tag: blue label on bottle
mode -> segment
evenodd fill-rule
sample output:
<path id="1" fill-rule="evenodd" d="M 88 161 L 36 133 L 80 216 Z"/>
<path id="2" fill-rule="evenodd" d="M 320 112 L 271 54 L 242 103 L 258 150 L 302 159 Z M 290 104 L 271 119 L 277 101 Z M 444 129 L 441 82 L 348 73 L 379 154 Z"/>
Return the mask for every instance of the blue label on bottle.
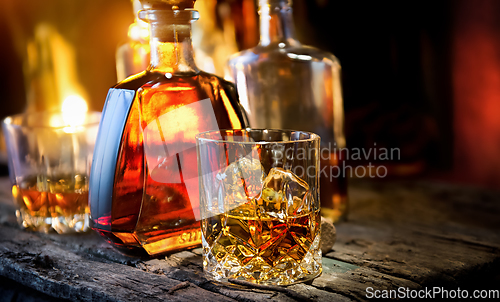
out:
<path id="1" fill-rule="evenodd" d="M 109 90 L 106 101 L 104 106 L 94 151 L 89 183 L 89 200 L 91 215 L 93 226 L 105 230 L 111 230 L 111 202 L 113 195 L 113 187 L 118 156 L 122 137 L 125 126 L 135 95 L 135 90 L 115 89 L 113 88 Z"/>

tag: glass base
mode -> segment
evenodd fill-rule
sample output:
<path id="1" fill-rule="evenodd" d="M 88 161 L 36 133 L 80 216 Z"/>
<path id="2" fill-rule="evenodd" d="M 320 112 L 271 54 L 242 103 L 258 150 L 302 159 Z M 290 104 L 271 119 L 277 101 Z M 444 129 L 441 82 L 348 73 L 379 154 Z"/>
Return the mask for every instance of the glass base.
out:
<path id="1" fill-rule="evenodd" d="M 205 270 L 204 275 L 207 279 L 227 284 L 234 284 L 230 282 L 229 283 L 229 279 L 234 279 L 254 283 L 262 285 L 275 286 L 286 286 L 301 283 L 307 282 L 314 279 L 318 277 L 322 274 L 322 269 L 319 269 L 316 273 L 312 274 L 305 275 L 301 277 L 296 279 L 291 279 L 285 273 L 283 276 L 279 276 L 275 278 L 266 280 L 258 280 L 253 278 L 237 277 L 233 278 L 221 277 L 219 274 L 207 272 Z"/>
<path id="2" fill-rule="evenodd" d="M 246 258 L 247 262 L 241 263 L 236 255 L 241 256 L 243 254 L 237 251 L 245 250 L 241 245 L 228 248 L 233 252 L 224 254 L 220 249 L 220 244 L 215 244 L 213 248 L 210 248 L 205 240 L 203 240 L 203 260 L 204 272 L 207 278 L 217 281 L 225 283 L 229 282 L 228 279 L 235 279 L 265 285 L 289 285 L 309 281 L 321 275 L 322 271 L 322 253 L 320 249 L 320 236 L 318 235 L 312 243 L 308 252 L 304 254 L 297 249 L 289 250 L 287 254 L 280 259 L 275 261 L 272 266 L 265 261 L 261 256 L 255 256 L 250 260 Z M 282 252 L 275 248 L 272 253 Z M 302 257 L 298 256 L 302 253 Z"/>
<path id="3" fill-rule="evenodd" d="M 25 229 L 45 233 L 56 232 L 60 234 L 79 233 L 87 232 L 89 229 L 89 216 L 87 213 L 83 214 L 77 214 L 66 217 L 61 216 L 55 217 L 48 217 L 32 216 L 25 209 L 16 210 L 16 215 L 19 225 Z"/>

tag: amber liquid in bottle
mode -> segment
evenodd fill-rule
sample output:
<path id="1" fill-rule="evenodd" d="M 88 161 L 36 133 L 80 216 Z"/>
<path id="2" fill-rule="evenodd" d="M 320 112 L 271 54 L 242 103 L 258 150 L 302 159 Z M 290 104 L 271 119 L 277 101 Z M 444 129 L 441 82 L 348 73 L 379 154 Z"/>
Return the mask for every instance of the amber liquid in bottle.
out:
<path id="1" fill-rule="evenodd" d="M 338 150 L 332 150 L 332 153 L 325 152 L 321 158 L 320 163 L 321 168 L 320 177 L 320 183 L 321 215 L 324 217 L 329 219 L 333 222 L 345 221 L 349 211 L 348 203 L 347 180 L 347 176 L 345 170 L 345 160 L 347 155 L 345 153 Z"/>
<path id="2" fill-rule="evenodd" d="M 99 204 L 91 204 L 92 217 L 91 226 L 116 247 L 127 253 L 145 253 L 153 255 L 201 245 L 197 160 L 195 136 L 199 132 L 228 128 L 245 128 L 244 118 L 232 84 L 216 76 L 197 70 L 192 59 L 192 50 L 185 24 L 163 28 L 158 31 L 163 35 L 171 33 L 172 37 L 155 38 L 154 24 L 152 24 L 152 64 L 147 71 L 131 77 L 115 86 L 113 90 L 134 91 L 135 95 L 123 130 L 114 177 L 113 196 L 108 200 L 99 199 Z M 146 14 L 155 14 L 158 19 L 162 18 L 161 11 L 146 11 Z M 193 12 L 179 11 L 178 16 Z"/>

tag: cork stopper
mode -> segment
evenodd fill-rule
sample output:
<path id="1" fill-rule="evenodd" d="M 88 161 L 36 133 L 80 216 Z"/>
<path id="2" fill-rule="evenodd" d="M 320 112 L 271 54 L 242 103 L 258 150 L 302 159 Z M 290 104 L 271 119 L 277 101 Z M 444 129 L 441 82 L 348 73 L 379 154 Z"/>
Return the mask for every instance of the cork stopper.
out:
<path id="1" fill-rule="evenodd" d="M 172 9 L 181 10 L 188 9 L 192 9 L 194 8 L 194 4 L 196 0 L 140 0 L 141 3 L 144 10 L 155 10 Z"/>

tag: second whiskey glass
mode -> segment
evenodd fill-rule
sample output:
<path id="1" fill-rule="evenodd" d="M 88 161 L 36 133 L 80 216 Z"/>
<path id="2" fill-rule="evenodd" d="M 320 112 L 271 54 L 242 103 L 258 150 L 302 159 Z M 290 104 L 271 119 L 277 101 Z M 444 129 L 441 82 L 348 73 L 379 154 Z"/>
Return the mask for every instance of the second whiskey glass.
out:
<path id="1" fill-rule="evenodd" d="M 17 207 L 16 213 L 17 219 L 22 228 L 35 231 L 46 232 L 56 232 L 60 234 L 83 232 L 89 231 L 88 181 L 94 146 L 101 113 L 97 112 L 89 112 L 81 115 L 80 122 L 78 116 L 66 116 L 60 112 L 47 112 L 41 112 L 20 114 L 4 118 L 2 126 L 7 148 L 10 179 L 12 184 L 12 194 Z"/>

